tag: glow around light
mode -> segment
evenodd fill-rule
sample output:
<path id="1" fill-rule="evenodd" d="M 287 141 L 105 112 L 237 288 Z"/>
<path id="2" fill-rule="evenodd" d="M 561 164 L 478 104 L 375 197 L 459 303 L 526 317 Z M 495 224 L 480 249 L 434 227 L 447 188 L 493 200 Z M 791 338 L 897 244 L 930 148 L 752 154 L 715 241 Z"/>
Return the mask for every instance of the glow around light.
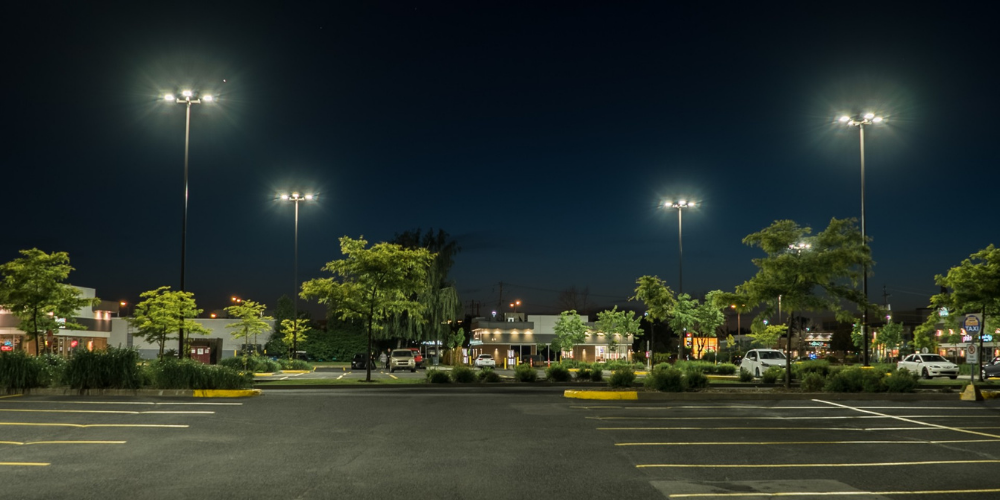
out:
<path id="1" fill-rule="evenodd" d="M 212 102 L 214 99 L 215 98 L 211 95 L 206 95 L 202 98 L 207 102 Z"/>
<path id="2" fill-rule="evenodd" d="M 284 200 L 288 200 L 289 198 L 290 197 L 286 194 L 281 194 L 280 197 L 280 199 Z"/>
<path id="3" fill-rule="evenodd" d="M 879 116 L 872 119 L 873 123 L 881 123 L 883 120 L 883 118 Z"/>
<path id="4" fill-rule="evenodd" d="M 192 91 L 188 90 L 185 90 L 181 92 L 184 97 L 191 97 L 192 95 Z"/>
<path id="5" fill-rule="evenodd" d="M 168 94 L 164 96 L 164 100 L 167 101 L 173 101 L 175 100 L 175 96 L 172 94 Z"/>
<path id="6" fill-rule="evenodd" d="M 305 195 L 305 199 L 310 201 L 314 199 L 314 195 L 310 194 L 306 194 L 308 195 Z"/>
<path id="7" fill-rule="evenodd" d="M 846 123 L 850 121 L 850 117 L 849 117 L 845 115 L 839 118 L 839 121 L 842 123 Z"/>
<path id="8" fill-rule="evenodd" d="M 864 116 L 864 118 L 870 120 L 874 118 L 876 116 L 872 113 L 866 113 Z"/>

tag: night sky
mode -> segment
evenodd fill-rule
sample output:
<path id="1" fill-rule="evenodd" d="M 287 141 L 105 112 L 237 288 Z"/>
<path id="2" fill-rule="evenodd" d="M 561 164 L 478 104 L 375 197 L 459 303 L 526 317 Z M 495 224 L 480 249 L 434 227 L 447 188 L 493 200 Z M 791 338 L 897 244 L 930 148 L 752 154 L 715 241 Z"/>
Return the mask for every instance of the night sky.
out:
<path id="1" fill-rule="evenodd" d="M 236 3 L 223 7 L 169 3 L 26 2 L 4 8 L 4 117 L 1 262 L 28 248 L 69 252 L 74 267 L 71 283 L 96 288 L 102 299 L 134 301 L 142 291 L 179 282 L 183 179 L 184 107 L 162 102 L 162 95 L 188 88 L 218 96 L 218 103 L 196 105 L 192 112 L 187 284 L 205 310 L 224 307 L 232 294 L 269 303 L 293 290 L 293 206 L 273 201 L 275 194 L 292 188 L 321 194 L 319 203 L 300 207 L 300 281 L 320 276 L 323 263 L 340 257 L 337 238 L 344 235 L 382 242 L 405 230 L 442 228 L 463 247 L 451 272 L 464 302 L 480 301 L 485 315 L 498 304 L 497 283 L 504 281 L 504 304 L 518 297 L 527 313 L 558 313 L 558 291 L 576 285 L 600 305 L 624 301 L 642 274 L 657 274 L 677 290 L 677 215 L 657 203 L 682 196 L 702 206 L 684 214 L 684 291 L 697 294 L 736 286 L 752 276 L 759 251 L 740 244 L 743 237 L 783 218 L 822 230 L 831 217 L 860 217 L 859 131 L 834 123 L 844 112 L 876 111 L 887 123 L 866 129 L 867 226 L 877 264 L 869 283 L 872 300 L 881 303 L 884 284 L 895 310 L 923 306 L 937 289 L 932 278 L 997 239 L 998 213 L 992 200 L 999 182 L 996 13 L 988 3 L 698 2 L 336 2 L 331 5 Z"/>

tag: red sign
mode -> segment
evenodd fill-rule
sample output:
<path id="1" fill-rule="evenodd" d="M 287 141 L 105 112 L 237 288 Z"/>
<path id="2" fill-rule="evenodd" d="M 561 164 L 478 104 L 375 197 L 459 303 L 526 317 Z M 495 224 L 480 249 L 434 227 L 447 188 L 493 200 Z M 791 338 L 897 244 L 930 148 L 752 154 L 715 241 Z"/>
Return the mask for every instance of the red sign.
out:
<path id="1" fill-rule="evenodd" d="M 71 349 L 72 348 L 76 348 L 78 345 L 80 343 L 76 340 L 72 340 L 70 344 Z"/>
<path id="2" fill-rule="evenodd" d="M 13 347 L 9 345 L 0 345 L 0 351 L 12 351 L 13 349 Z"/>

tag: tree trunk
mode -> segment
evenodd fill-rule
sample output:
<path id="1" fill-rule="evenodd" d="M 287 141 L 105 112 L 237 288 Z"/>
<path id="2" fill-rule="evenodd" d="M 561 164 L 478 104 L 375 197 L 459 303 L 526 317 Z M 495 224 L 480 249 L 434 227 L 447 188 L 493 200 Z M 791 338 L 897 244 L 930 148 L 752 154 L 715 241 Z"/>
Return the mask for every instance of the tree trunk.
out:
<path id="1" fill-rule="evenodd" d="M 786 358 L 785 389 L 790 389 L 791 375 L 791 362 L 790 349 L 792 337 L 793 323 L 794 316 L 790 311 L 789 316 L 788 328 L 786 334 Z"/>

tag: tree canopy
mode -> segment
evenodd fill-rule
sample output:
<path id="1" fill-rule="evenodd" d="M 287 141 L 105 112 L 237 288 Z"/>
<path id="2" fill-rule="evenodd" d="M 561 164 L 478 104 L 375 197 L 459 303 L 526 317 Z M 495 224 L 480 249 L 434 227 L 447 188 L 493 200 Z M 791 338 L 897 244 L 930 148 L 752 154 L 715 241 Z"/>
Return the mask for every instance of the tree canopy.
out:
<path id="1" fill-rule="evenodd" d="M 635 311 L 618 310 L 615 305 L 612 310 L 607 310 L 599 312 L 596 327 L 598 331 L 608 336 L 608 345 L 610 350 L 616 351 L 619 344 L 624 342 L 631 337 L 634 338 L 643 334 L 640 325 L 641 318 L 637 317 Z M 614 339 L 617 336 L 619 340 Z"/>
<path id="2" fill-rule="evenodd" d="M 165 342 L 173 336 L 179 335 L 180 327 L 189 333 L 207 334 L 211 331 L 192 319 L 201 314 L 202 310 L 197 308 L 192 292 L 172 291 L 168 285 L 140 294 L 141 301 L 135 306 L 133 316 L 127 319 L 136 331 L 133 336 L 143 338 L 159 346 L 159 357 L 163 358 Z"/>
<path id="3" fill-rule="evenodd" d="M 249 344 L 251 336 L 255 337 L 271 329 L 271 326 L 266 322 L 275 319 L 269 316 L 264 316 L 266 305 L 250 300 L 245 300 L 237 304 L 225 308 L 225 310 L 230 317 L 239 319 L 239 321 L 227 324 L 225 328 L 234 330 L 231 335 L 235 339 L 245 339 L 245 344 Z"/>
<path id="4" fill-rule="evenodd" d="M 35 355 L 39 353 L 38 336 L 49 331 L 55 331 L 62 327 L 78 330 L 85 330 L 84 326 L 71 320 L 80 308 L 97 305 L 101 300 L 81 298 L 81 290 L 64 283 L 73 269 L 70 265 L 69 255 L 65 252 L 46 253 L 36 248 L 28 250 L 20 250 L 22 257 L 0 265 L 0 307 L 9 311 L 20 320 L 19 329 L 24 332 L 26 341 L 35 341 Z"/>
<path id="5" fill-rule="evenodd" d="M 322 270 L 332 273 L 333 277 L 310 280 L 303 284 L 302 294 L 303 298 L 318 300 L 320 304 L 326 304 L 341 320 L 361 319 L 367 323 L 368 351 L 372 351 L 372 338 L 375 333 L 383 330 L 388 319 L 394 315 L 407 314 L 422 322 L 426 306 L 415 298 L 428 287 L 427 274 L 435 256 L 425 248 L 407 249 L 392 243 L 378 243 L 369 248 L 366 240 L 340 237 L 340 247 L 344 258 L 328 262 Z M 370 381 L 370 366 L 365 379 Z"/>
<path id="6" fill-rule="evenodd" d="M 573 346 L 582 343 L 585 339 L 588 328 L 579 315 L 576 310 L 568 310 L 561 313 L 554 326 L 555 337 L 552 343 L 552 348 L 558 352 L 566 351 L 572 352 Z"/>

